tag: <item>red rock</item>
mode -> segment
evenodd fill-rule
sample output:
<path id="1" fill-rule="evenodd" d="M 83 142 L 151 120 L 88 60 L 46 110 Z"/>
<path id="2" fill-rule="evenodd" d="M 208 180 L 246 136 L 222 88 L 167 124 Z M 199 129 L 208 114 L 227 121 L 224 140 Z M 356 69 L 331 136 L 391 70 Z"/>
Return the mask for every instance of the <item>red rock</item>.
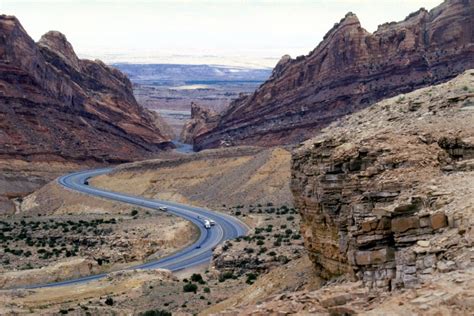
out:
<path id="1" fill-rule="evenodd" d="M 411 14 L 403 22 L 382 24 L 373 35 L 362 28 L 357 17 L 350 13 L 330 30 L 319 45 L 308 55 L 292 59 L 286 56 L 277 64 L 271 77 L 252 95 L 234 100 L 214 128 L 195 137 L 195 149 L 217 147 L 224 143 L 234 145 L 247 144 L 269 146 L 296 143 L 314 136 L 319 130 L 340 117 L 366 107 L 382 99 L 448 80 L 467 69 L 474 68 L 473 47 L 474 1 L 449 0 L 429 12 L 423 9 Z"/>
<path id="2" fill-rule="evenodd" d="M 162 133 L 156 123 L 156 116 L 138 105 L 133 95 L 131 82 L 124 74 L 100 61 L 80 60 L 64 35 L 58 32 L 48 32 L 36 44 L 28 35 L 15 17 L 0 15 L 0 158 L 17 158 L 27 160 L 64 160 L 112 162 L 128 161 L 147 157 L 163 149 L 171 147 L 170 138 Z"/>
<path id="3" fill-rule="evenodd" d="M 406 231 L 410 229 L 414 229 L 419 228 L 419 218 L 416 216 L 411 216 L 407 217 L 399 217 L 392 219 L 391 224 L 391 228 L 393 232 L 397 233 L 401 233 Z"/>
<path id="4" fill-rule="evenodd" d="M 445 227 L 448 225 L 447 220 L 447 218 L 445 214 L 441 212 L 437 212 L 439 213 L 432 214 L 430 217 L 431 227 L 436 230 L 437 229 Z"/>

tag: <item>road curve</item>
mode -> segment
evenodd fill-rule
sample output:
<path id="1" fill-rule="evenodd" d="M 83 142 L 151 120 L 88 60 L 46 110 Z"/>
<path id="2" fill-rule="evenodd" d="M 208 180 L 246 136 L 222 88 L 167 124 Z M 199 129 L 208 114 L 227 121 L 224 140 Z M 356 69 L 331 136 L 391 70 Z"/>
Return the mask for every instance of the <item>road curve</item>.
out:
<path id="1" fill-rule="evenodd" d="M 188 220 L 197 226 L 200 231 L 200 236 L 193 244 L 164 258 L 142 264 L 129 267 L 123 270 L 144 269 L 153 269 L 160 268 L 175 271 L 199 265 L 203 263 L 209 262 L 212 257 L 212 249 L 217 245 L 225 240 L 234 238 L 244 235 L 247 230 L 247 226 L 234 217 L 197 207 L 166 201 L 147 199 L 142 197 L 104 190 L 85 184 L 88 179 L 93 177 L 111 172 L 114 169 L 108 168 L 76 172 L 63 176 L 58 179 L 59 184 L 69 189 L 90 195 L 107 199 L 147 208 L 157 210 L 161 207 L 167 207 L 167 212 Z M 103 274 L 93 275 L 70 280 L 39 285 L 33 285 L 27 287 L 29 288 L 51 287 L 76 284 L 99 279 L 108 274 L 104 273 Z M 210 229 L 204 228 L 203 218 L 214 220 L 216 224 Z"/>

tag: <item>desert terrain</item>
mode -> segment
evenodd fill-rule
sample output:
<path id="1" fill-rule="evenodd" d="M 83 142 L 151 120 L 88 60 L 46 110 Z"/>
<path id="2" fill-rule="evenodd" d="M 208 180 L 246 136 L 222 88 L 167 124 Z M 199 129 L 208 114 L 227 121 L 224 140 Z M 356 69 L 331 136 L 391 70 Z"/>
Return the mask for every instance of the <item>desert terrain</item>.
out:
<path id="1" fill-rule="evenodd" d="M 419 9 L 400 21 L 381 24 L 373 34 L 364 29 L 355 13 L 347 13 L 309 54 L 292 58 L 285 54 L 270 74 L 268 69 L 213 65 L 119 64 L 110 66 L 99 60 L 80 59 L 64 34 L 50 30 L 35 42 L 15 16 L 0 15 L 0 120 L 0 315 L 9 315 L 371 315 L 474 315 L 474 47 L 474 0 L 445 0 L 432 10 Z"/>

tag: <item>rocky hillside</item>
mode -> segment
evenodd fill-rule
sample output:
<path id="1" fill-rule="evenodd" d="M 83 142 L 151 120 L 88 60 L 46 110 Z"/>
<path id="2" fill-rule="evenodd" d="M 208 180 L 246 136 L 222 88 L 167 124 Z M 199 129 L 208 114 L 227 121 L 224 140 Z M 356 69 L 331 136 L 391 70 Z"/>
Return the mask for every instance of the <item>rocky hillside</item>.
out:
<path id="1" fill-rule="evenodd" d="M 293 274 L 298 270 L 291 264 L 280 267 L 291 271 L 275 270 L 257 280 L 252 286 L 203 312 L 224 315 L 278 315 L 282 314 L 319 315 L 471 315 L 474 308 L 474 265 L 472 260 L 474 240 L 474 126 L 474 70 L 470 70 L 446 83 L 385 100 L 337 122 L 322 130 L 319 136 L 302 144 L 292 155 L 292 173 L 291 188 L 302 217 L 301 229 L 313 268 Z M 321 286 L 302 281 L 296 289 L 291 285 L 303 275 L 306 281 L 321 278 Z M 272 275 L 278 279 L 279 285 L 270 279 Z"/>
<path id="2" fill-rule="evenodd" d="M 48 32 L 36 44 L 28 35 L 15 17 L 0 15 L 0 158 L 40 161 L 49 161 L 53 160 L 115 162 L 128 161 L 145 157 L 171 146 L 169 137 L 160 131 L 155 115 L 140 107 L 133 96 L 131 83 L 125 75 L 99 61 L 80 60 L 65 36 L 58 32 Z"/>
<path id="3" fill-rule="evenodd" d="M 418 90 L 412 93 L 383 101 L 346 119 L 331 125 L 316 138 L 307 142 L 293 154 L 291 188 L 302 217 L 302 231 L 310 256 L 320 276 L 327 279 L 345 274 L 354 280 L 361 280 L 366 287 L 390 290 L 402 287 L 415 287 L 432 274 L 465 268 L 471 265 L 473 238 L 472 222 L 474 209 L 474 126 L 474 71 L 470 70 L 445 84 Z"/>
<path id="4" fill-rule="evenodd" d="M 380 26 L 376 32 L 370 33 L 363 29 L 356 15 L 349 13 L 327 33 L 322 42 L 308 55 L 292 59 L 288 56 L 283 57 L 275 68 L 271 77 L 252 95 L 235 100 L 227 111 L 223 113 L 216 127 L 195 137 L 195 149 L 199 149 L 228 145 L 250 144 L 267 146 L 300 142 L 313 136 L 319 130 L 338 118 L 366 107 L 380 100 L 423 87 L 446 81 L 467 69 L 474 68 L 474 0 L 447 0 L 429 12 L 422 9 L 408 16 L 404 21 L 388 23 Z"/>

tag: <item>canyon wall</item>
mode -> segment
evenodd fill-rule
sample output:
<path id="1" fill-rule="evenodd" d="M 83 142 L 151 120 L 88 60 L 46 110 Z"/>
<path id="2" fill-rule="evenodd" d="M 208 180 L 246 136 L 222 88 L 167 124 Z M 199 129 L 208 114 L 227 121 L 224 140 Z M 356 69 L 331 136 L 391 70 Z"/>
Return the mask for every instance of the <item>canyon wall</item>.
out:
<path id="1" fill-rule="evenodd" d="M 29 36 L 15 17 L 0 15 L 0 159 L 15 159 L 31 161 L 71 161 L 116 162 L 129 161 L 148 157 L 161 150 L 172 147 L 169 137 L 160 130 L 156 116 L 139 106 L 133 95 L 131 83 L 125 75 L 99 61 L 82 60 L 77 57 L 71 45 L 63 34 L 55 31 L 46 33 L 36 44 Z"/>
<path id="2" fill-rule="evenodd" d="M 194 142 L 196 150 L 214 147 L 247 144 L 268 146 L 297 143 L 314 136 L 316 132 L 338 118 L 366 107 L 383 99 L 423 87 L 446 81 L 467 69 L 474 68 L 474 0 L 448 0 L 429 12 L 423 9 L 409 15 L 404 21 L 387 23 L 381 26 L 372 34 L 363 29 L 356 15 L 349 13 L 327 33 L 322 42 L 310 54 L 292 59 L 288 56 L 283 57 L 274 69 L 271 77 L 252 95 L 236 99 L 222 115 L 216 126 L 196 136 Z"/>
<path id="3" fill-rule="evenodd" d="M 344 274 L 353 280 L 362 280 L 367 287 L 389 289 L 415 286 L 425 278 L 435 273 L 464 268 L 472 264 L 469 254 L 474 244 L 473 218 L 474 212 L 474 116 L 474 71 L 470 70 L 448 82 L 383 101 L 330 125 L 315 138 L 304 143 L 293 153 L 291 188 L 302 217 L 302 231 L 308 251 L 319 276 L 327 279 Z"/>

